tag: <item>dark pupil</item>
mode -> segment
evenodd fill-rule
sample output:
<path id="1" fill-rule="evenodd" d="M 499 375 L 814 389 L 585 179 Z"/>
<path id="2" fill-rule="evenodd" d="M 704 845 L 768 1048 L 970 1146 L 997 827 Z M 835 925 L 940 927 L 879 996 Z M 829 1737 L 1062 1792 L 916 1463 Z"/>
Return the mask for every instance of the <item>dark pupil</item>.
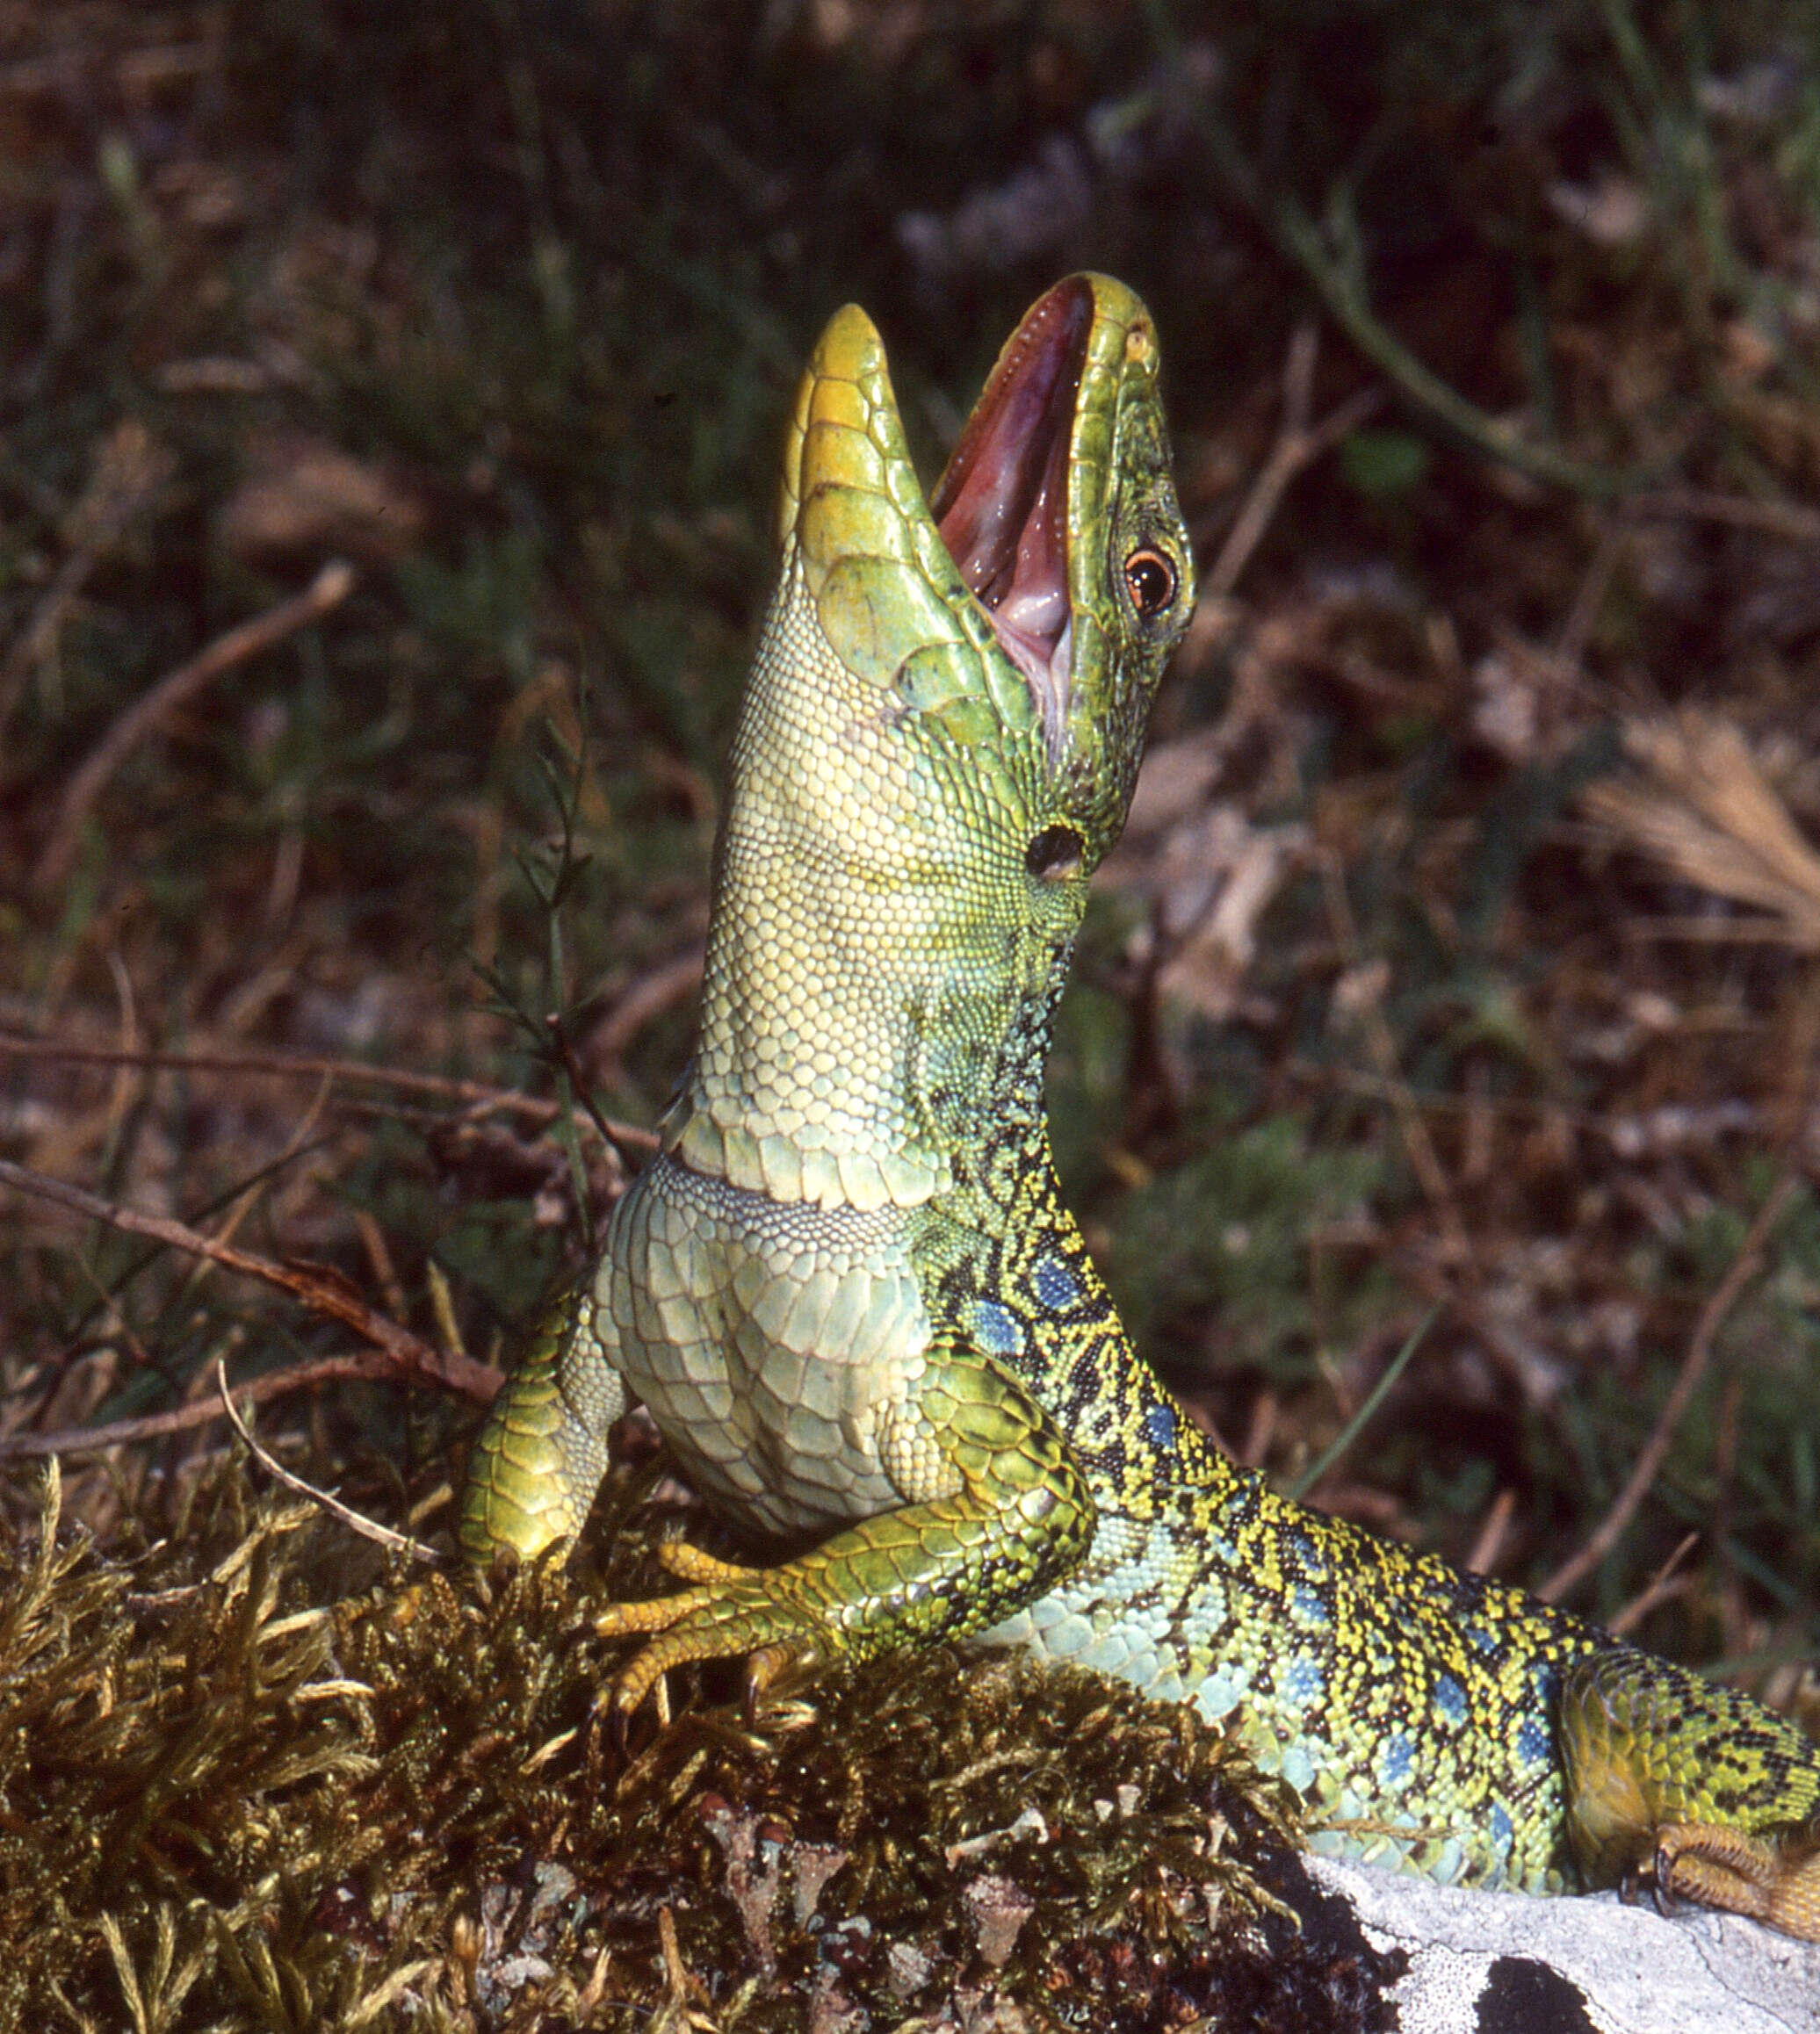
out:
<path id="1" fill-rule="evenodd" d="M 1167 560 L 1154 552 L 1138 552 L 1127 560 L 1125 573 L 1132 602 L 1141 615 L 1153 615 L 1167 605 L 1174 595 L 1175 579 L 1174 571 Z"/>
<path id="2" fill-rule="evenodd" d="M 1030 840 L 1026 850 L 1027 868 L 1033 876 L 1042 876 L 1065 872 L 1077 865 L 1081 857 L 1082 843 L 1080 834 L 1072 828 L 1065 825 L 1056 825 L 1045 828 Z"/>

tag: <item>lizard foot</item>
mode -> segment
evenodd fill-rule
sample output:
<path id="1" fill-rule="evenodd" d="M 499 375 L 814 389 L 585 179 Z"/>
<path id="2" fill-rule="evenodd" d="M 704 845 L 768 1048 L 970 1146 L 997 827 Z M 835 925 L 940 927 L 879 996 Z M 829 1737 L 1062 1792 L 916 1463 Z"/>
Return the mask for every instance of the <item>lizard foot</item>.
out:
<path id="1" fill-rule="evenodd" d="M 827 1649 L 826 1621 L 811 1605 L 790 1601 L 786 1569 L 754 1569 L 720 1561 L 682 1542 L 670 1542 L 657 1551 L 665 1569 L 696 1585 L 671 1597 L 610 1605 L 596 1618 L 596 1632 L 606 1638 L 654 1634 L 613 1684 L 612 1706 L 621 1731 L 670 1668 L 715 1659 L 748 1655 L 747 1699 L 748 1712 L 764 1689 L 788 1668 L 820 1655 Z"/>
<path id="2" fill-rule="evenodd" d="M 1789 1935 L 1809 1941 L 1820 1941 L 1820 1844 L 1812 1836 L 1779 1841 L 1723 1827 L 1698 1823 L 1683 1823 L 1660 1828 L 1655 1836 L 1654 1886 L 1659 1903 L 1684 1899 L 1759 1920 Z"/>
<path id="3" fill-rule="evenodd" d="M 1059 1431 L 1014 1381 L 975 1352 L 961 1347 L 926 1370 L 915 1403 L 889 1403 L 878 1419 L 881 1455 L 906 1504 L 870 1515 L 798 1556 L 772 1568 L 738 1567 L 675 1541 L 660 1556 L 671 1573 L 692 1585 L 671 1598 L 607 1608 L 596 1625 L 604 1637 L 653 1634 L 618 1678 L 610 1699 L 621 1728 L 672 1665 L 747 1655 L 748 1705 L 787 1667 L 841 1655 L 858 1662 L 891 1649 L 989 1627 L 1086 1555 L 1095 1521 L 1091 1496 Z"/>

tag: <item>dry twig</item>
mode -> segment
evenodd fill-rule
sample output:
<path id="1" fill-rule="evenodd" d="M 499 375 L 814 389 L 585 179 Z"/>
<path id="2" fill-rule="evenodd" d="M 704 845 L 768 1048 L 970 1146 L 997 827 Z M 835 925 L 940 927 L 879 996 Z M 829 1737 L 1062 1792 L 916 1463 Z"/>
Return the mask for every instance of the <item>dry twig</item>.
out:
<path id="1" fill-rule="evenodd" d="M 33 1432 L 19 1432 L 0 1437 L 0 1460 L 90 1455 L 211 1425 L 224 1417 L 219 1403 L 203 1398 L 167 1411 L 90 1425 Z M 242 1402 L 259 1403 L 321 1384 L 355 1379 L 378 1381 L 396 1381 L 399 1367 L 391 1359 L 376 1352 L 363 1352 L 315 1359 L 265 1374 L 235 1388 Z"/>
<path id="2" fill-rule="evenodd" d="M 1285 364 L 1283 417 L 1276 439 L 1203 582 L 1202 594 L 1217 598 L 1230 595 L 1272 520 L 1290 482 L 1307 466 L 1352 433 L 1383 405 L 1383 392 L 1371 387 L 1356 392 L 1317 424 L 1309 425 L 1313 372 L 1318 348 L 1318 329 L 1311 320 L 1296 326 Z"/>
<path id="3" fill-rule="evenodd" d="M 258 1443 L 232 1399 L 223 1361 L 216 1360 L 215 1381 L 221 1410 L 250 1454 L 275 1480 L 354 1531 L 391 1551 L 403 1554 L 422 1563 L 444 1569 L 449 1565 L 444 1556 L 415 1538 L 396 1532 L 365 1517 L 330 1494 L 288 1470 Z"/>
<path id="4" fill-rule="evenodd" d="M 1636 1629 L 1652 1609 L 1662 1602 L 1685 1593 L 1692 1586 L 1693 1576 L 1678 1572 L 1686 1557 L 1698 1543 L 1701 1534 L 1696 1531 L 1686 1533 L 1651 1581 L 1610 1619 L 1606 1628 L 1621 1637 Z"/>
<path id="5" fill-rule="evenodd" d="M 415 1375 L 486 1404 L 495 1396 L 501 1381 L 498 1371 L 459 1353 L 441 1351 L 362 1302 L 346 1284 L 321 1272 L 277 1263 L 220 1243 L 177 1222 L 117 1206 L 69 1184 L 6 1160 L 0 1160 L 0 1185 L 49 1200 L 121 1231 L 143 1236 L 221 1265 L 288 1293 L 320 1314 L 341 1322 L 386 1356 L 392 1374 Z"/>
<path id="6" fill-rule="evenodd" d="M 1499 1489 L 1479 1529 L 1464 1564 L 1468 1571 L 1478 1574 L 1493 1573 L 1502 1553 L 1517 1501 L 1517 1491 L 1507 1486 Z"/>
<path id="7" fill-rule="evenodd" d="M 396 1086 L 405 1091 L 469 1105 L 475 1114 L 504 1113 L 544 1128 L 562 1113 L 561 1105 L 480 1082 L 343 1059 L 253 1052 L 236 1053 L 134 1051 L 0 1033 L 0 1057 L 35 1057 L 60 1063 L 102 1065 L 140 1065 L 153 1069 L 265 1075 L 286 1078 L 327 1079 Z M 606 1118 L 611 1143 L 649 1152 L 657 1149 L 657 1135 L 647 1129 Z"/>
<path id="8" fill-rule="evenodd" d="M 1795 543 L 1820 544 L 1820 511 L 1795 502 L 1758 499 L 1687 488 L 1637 494 L 1628 505 L 1635 513 L 1675 518 L 1710 521 L 1776 536 Z"/>

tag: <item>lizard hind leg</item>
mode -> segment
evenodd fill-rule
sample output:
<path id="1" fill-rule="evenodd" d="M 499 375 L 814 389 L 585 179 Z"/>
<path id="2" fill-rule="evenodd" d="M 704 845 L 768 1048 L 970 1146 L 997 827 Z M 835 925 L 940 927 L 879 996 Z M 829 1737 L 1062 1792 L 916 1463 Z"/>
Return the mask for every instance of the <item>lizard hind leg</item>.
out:
<path id="1" fill-rule="evenodd" d="M 1630 1648 L 1613 1645 L 1587 1653 L 1564 1675 L 1558 1719 L 1569 1835 L 1583 1882 L 1589 1888 L 1649 1882 L 1664 1906 L 1683 1900 L 1758 1918 L 1791 1936 L 1820 1941 L 1820 1749 L 1795 1726 L 1743 1694 Z"/>

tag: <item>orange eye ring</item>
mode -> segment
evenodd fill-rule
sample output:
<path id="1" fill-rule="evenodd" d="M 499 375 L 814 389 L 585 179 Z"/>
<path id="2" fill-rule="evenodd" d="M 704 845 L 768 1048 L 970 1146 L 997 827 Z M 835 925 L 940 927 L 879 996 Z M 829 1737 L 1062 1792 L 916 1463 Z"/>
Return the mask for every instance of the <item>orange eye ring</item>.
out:
<path id="1" fill-rule="evenodd" d="M 1150 618 L 1164 611 L 1174 601 L 1180 581 L 1175 564 L 1166 553 L 1147 545 L 1133 552 L 1125 560 L 1123 569 L 1126 586 L 1133 608 L 1141 617 Z"/>

